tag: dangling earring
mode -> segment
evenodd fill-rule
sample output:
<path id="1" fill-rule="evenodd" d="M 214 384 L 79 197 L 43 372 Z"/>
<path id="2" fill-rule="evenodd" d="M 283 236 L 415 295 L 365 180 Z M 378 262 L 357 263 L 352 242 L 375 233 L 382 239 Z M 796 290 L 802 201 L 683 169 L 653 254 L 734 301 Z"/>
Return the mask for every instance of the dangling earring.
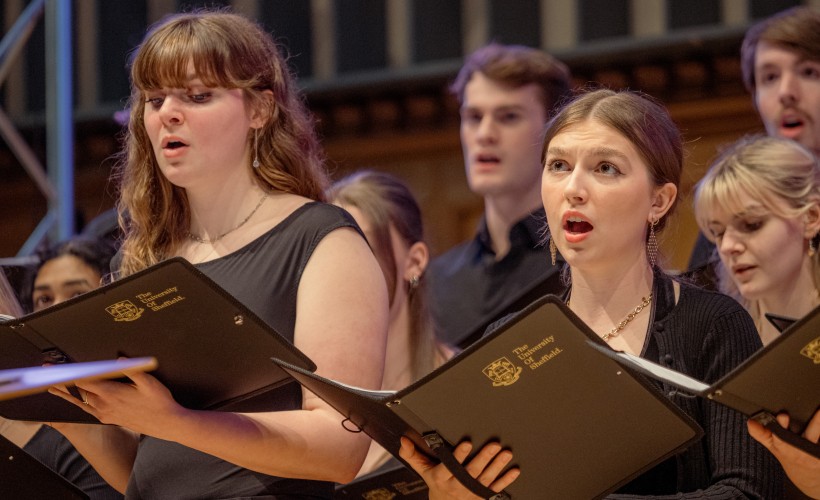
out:
<path id="1" fill-rule="evenodd" d="M 254 159 L 252 163 L 253 168 L 257 168 L 257 170 L 260 166 L 260 163 L 258 157 L 258 129 L 254 129 Z"/>
<path id="2" fill-rule="evenodd" d="M 655 219 L 650 222 L 649 231 L 649 236 L 647 240 L 647 255 L 650 266 L 654 268 L 656 264 L 657 260 L 658 250 L 658 243 L 655 232 L 655 227 L 659 220 Z"/>
<path id="3" fill-rule="evenodd" d="M 818 236 L 816 233 L 809 241 L 808 255 L 810 258 L 815 256 L 817 252 L 818 243 L 817 238 L 818 240 Z"/>
<path id="4" fill-rule="evenodd" d="M 551 236 L 549 239 L 549 250 L 552 266 L 556 265 L 557 248 L 555 244 L 554 240 Z"/>
<path id="5" fill-rule="evenodd" d="M 409 285 L 410 289 L 415 289 L 418 287 L 420 280 L 420 276 L 418 275 L 413 275 L 409 281 Z"/>

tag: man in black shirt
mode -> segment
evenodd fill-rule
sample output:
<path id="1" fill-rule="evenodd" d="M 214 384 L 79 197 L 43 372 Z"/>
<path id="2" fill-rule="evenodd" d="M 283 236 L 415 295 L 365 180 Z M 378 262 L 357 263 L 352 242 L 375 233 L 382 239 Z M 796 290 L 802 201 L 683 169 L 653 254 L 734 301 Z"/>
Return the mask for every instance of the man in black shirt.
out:
<path id="1" fill-rule="evenodd" d="M 544 294 L 558 292 L 563 288 L 558 267 L 553 265 L 545 241 L 546 222 L 540 195 L 542 164 L 543 131 L 551 109 L 568 95 L 570 90 L 570 73 L 565 65 L 542 51 L 528 47 L 491 44 L 478 50 L 468 57 L 451 88 L 461 104 L 461 139 L 467 179 L 471 190 L 484 198 L 484 214 L 476 236 L 435 259 L 430 266 L 432 312 L 441 338 L 448 343 L 464 348 L 479 338 L 488 324 L 507 313 L 517 310 Z"/>

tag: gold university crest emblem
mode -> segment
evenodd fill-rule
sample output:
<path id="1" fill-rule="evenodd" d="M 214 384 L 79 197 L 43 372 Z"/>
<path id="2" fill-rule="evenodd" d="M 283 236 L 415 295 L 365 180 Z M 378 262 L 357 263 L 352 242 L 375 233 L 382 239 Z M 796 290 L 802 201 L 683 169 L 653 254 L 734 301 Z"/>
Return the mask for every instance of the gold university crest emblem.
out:
<path id="1" fill-rule="evenodd" d="M 106 307 L 106 311 L 113 317 L 115 321 L 133 321 L 139 319 L 144 311 L 144 309 L 138 307 L 128 300 L 125 300 Z"/>
<path id="2" fill-rule="evenodd" d="M 812 360 L 816 364 L 820 364 L 820 336 L 810 342 L 804 347 L 801 349 L 800 353 L 805 356 Z"/>
<path id="3" fill-rule="evenodd" d="M 389 500 L 393 499 L 396 495 L 388 490 L 384 488 L 378 488 L 380 489 L 371 490 L 362 495 L 364 499 L 369 500 Z"/>
<path id="4" fill-rule="evenodd" d="M 508 386 L 516 382 L 519 378 L 522 369 L 521 367 L 517 367 L 510 361 L 505 356 L 496 360 L 487 366 L 481 371 L 492 381 L 494 387 L 504 386 Z"/>

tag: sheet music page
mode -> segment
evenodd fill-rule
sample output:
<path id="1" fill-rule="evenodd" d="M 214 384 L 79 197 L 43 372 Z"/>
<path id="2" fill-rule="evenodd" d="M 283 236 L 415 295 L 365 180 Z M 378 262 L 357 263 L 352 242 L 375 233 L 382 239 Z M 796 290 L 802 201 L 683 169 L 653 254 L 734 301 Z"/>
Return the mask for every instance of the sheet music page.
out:
<path id="1" fill-rule="evenodd" d="M 708 390 L 710 386 L 704 383 L 677 371 L 667 368 L 632 354 L 610 349 L 588 341 L 588 344 L 603 354 L 611 358 L 628 367 L 635 369 L 644 374 L 659 380 L 664 381 L 684 390 L 697 394 L 701 394 Z"/>
<path id="2" fill-rule="evenodd" d="M 383 390 L 374 390 L 366 389 L 351 385 L 343 383 L 333 379 L 327 379 L 338 385 L 342 387 L 350 390 L 356 392 L 367 394 L 373 397 L 379 398 L 383 398 L 394 395 L 397 391 Z"/>

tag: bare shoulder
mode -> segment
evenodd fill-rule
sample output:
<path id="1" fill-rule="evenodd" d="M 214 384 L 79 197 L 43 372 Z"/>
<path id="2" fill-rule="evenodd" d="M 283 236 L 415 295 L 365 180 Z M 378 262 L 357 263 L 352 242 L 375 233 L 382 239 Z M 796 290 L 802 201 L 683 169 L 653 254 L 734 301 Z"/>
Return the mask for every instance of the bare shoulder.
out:
<path id="1" fill-rule="evenodd" d="M 260 207 L 263 217 L 259 217 L 266 222 L 268 226 L 273 227 L 291 215 L 306 204 L 313 202 L 311 199 L 293 194 L 276 192 L 268 194 L 269 201 Z"/>
<path id="2" fill-rule="evenodd" d="M 297 297 L 297 311 L 294 340 L 296 345 L 311 358 L 325 375 L 357 386 L 375 388 L 379 387 L 383 363 L 388 307 L 386 284 L 380 267 L 362 235 L 354 227 L 342 226 L 330 231 L 319 241 L 306 266 L 300 282 Z"/>

